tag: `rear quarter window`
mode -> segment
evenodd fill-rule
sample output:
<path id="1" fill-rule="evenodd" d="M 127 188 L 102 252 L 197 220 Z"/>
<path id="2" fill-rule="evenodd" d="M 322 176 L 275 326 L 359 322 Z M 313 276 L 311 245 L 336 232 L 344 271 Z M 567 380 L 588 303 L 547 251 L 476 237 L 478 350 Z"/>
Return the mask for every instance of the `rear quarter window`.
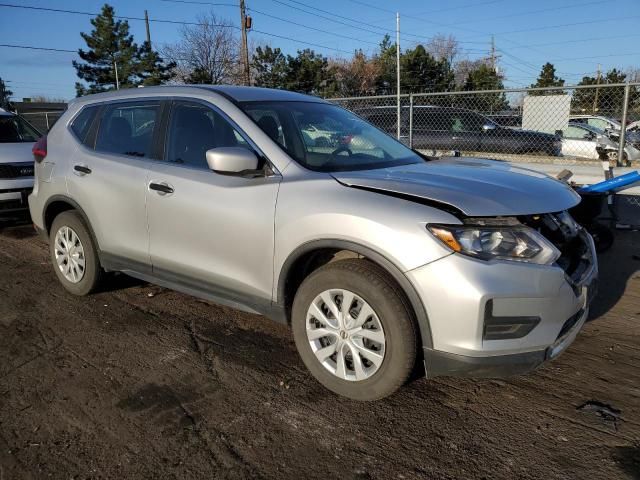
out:
<path id="1" fill-rule="evenodd" d="M 82 110 L 75 118 L 72 122 L 70 128 L 79 140 L 86 145 L 87 135 L 90 129 L 99 107 L 97 106 L 90 106 L 82 109 Z"/>

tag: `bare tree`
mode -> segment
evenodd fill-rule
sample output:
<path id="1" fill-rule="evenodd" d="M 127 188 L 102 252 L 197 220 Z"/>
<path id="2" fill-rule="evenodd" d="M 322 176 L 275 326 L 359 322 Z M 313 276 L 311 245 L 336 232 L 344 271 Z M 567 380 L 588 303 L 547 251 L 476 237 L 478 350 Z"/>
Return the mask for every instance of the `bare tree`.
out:
<path id="1" fill-rule="evenodd" d="M 425 46 L 426 51 L 432 56 L 438 60 L 446 59 L 451 66 L 460 52 L 460 48 L 458 40 L 452 35 L 438 34 L 431 38 L 431 39 Z"/>
<path id="2" fill-rule="evenodd" d="M 369 58 L 361 51 L 356 51 L 352 59 L 331 59 L 329 62 L 329 67 L 333 74 L 335 94 L 342 96 L 346 96 L 369 95 L 375 93 L 376 86 L 376 82 L 380 74 L 380 65 Z"/>
<path id="3" fill-rule="evenodd" d="M 237 77 L 239 44 L 232 22 L 228 20 L 217 18 L 214 12 L 197 16 L 197 25 L 183 25 L 180 30 L 180 40 L 174 44 L 166 45 L 162 50 L 162 54 L 168 61 L 176 63 L 175 73 L 172 80 L 179 83 L 202 83 L 213 84 L 234 83 Z"/>

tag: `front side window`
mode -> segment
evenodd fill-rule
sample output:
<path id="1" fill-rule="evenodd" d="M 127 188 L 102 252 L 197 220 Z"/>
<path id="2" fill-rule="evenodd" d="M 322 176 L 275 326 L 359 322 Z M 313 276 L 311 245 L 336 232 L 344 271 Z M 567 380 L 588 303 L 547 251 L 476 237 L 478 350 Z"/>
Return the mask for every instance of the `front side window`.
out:
<path id="1" fill-rule="evenodd" d="M 571 139 L 582 139 L 590 137 L 590 132 L 578 127 L 569 125 L 564 131 L 564 137 Z"/>
<path id="2" fill-rule="evenodd" d="M 423 162 L 422 158 L 399 142 L 352 113 L 335 105 L 313 102 L 243 102 L 241 107 L 267 135 L 295 160 L 305 167 L 313 170 L 330 172 L 335 171 L 363 170 L 403 165 Z"/>
<path id="3" fill-rule="evenodd" d="M 41 134 L 21 117 L 17 115 L 6 115 L 0 116 L 0 143 L 16 143 L 27 142 L 29 143 L 37 141 Z"/>
<path id="4" fill-rule="evenodd" d="M 148 158 L 152 156 L 153 144 L 153 136 L 156 123 L 159 118 L 160 106 L 158 102 L 133 102 L 107 105 L 101 119 L 95 149 L 101 152 Z"/>
<path id="5" fill-rule="evenodd" d="M 201 104 L 186 102 L 176 102 L 172 110 L 169 125 L 169 139 L 166 157 L 167 161 L 198 168 L 209 169 L 205 155 L 208 149 L 226 147 L 242 147 L 252 149 L 240 134 L 222 115 L 210 108 Z"/>

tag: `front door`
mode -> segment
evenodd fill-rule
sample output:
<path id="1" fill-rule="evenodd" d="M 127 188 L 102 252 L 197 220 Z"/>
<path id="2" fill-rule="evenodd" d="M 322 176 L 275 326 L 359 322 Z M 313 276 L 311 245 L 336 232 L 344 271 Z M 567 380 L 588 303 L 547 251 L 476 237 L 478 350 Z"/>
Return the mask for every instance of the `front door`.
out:
<path id="1" fill-rule="evenodd" d="M 148 183 L 148 215 L 150 238 L 150 254 L 155 276 L 213 294 L 224 299 L 238 299 L 238 303 L 245 304 L 247 299 L 270 302 L 272 296 L 275 204 L 281 176 L 267 174 L 250 178 L 245 176 L 220 174 L 210 170 L 206 160 L 206 150 L 219 147 L 244 147 L 253 149 L 249 142 L 222 112 L 210 105 L 197 102 L 178 101 L 173 103 L 169 120 L 164 160 L 155 165 Z M 164 185 L 166 191 L 157 191 L 157 185 Z"/>

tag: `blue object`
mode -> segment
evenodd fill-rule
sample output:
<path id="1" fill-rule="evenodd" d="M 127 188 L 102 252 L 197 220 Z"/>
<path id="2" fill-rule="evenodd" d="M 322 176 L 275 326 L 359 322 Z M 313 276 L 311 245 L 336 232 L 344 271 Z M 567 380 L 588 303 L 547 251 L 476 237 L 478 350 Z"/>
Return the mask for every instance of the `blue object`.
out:
<path id="1" fill-rule="evenodd" d="M 579 193 L 601 193 L 624 190 L 624 189 L 629 188 L 634 184 L 640 181 L 640 174 L 637 170 L 624 175 L 608 180 L 577 189 Z"/>

